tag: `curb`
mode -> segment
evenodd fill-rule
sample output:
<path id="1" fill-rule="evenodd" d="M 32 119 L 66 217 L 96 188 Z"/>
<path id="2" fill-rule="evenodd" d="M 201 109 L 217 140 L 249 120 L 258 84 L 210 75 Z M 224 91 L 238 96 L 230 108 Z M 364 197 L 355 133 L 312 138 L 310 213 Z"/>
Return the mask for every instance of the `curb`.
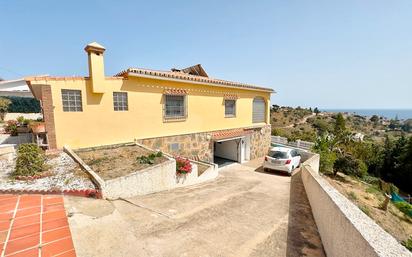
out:
<path id="1" fill-rule="evenodd" d="M 2 189 L 1 191 L 0 189 L 0 194 L 32 194 L 53 195 L 64 195 L 75 196 L 91 198 L 102 199 L 102 195 L 100 190 L 92 189 L 74 190 L 76 189 L 68 190 L 28 190 L 20 189 L 22 190 L 8 189 Z"/>

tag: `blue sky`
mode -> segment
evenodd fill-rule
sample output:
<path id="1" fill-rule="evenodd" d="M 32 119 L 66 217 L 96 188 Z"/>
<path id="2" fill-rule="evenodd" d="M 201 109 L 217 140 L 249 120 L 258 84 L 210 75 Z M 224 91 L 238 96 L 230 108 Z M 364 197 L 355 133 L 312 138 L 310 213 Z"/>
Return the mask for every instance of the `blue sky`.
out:
<path id="1" fill-rule="evenodd" d="M 273 88 L 278 92 L 272 96 L 272 104 L 327 108 L 412 108 L 412 1 L 363 0 L 325 1 L 181 1 L 26 1 L 0 0 L 0 77 L 11 79 L 29 75 L 49 74 L 54 75 L 87 75 L 87 59 L 83 48 L 88 42 L 97 41 L 106 47 L 105 59 L 106 75 L 112 75 L 128 67 L 137 67 L 167 70 L 173 67 L 184 67 L 198 63 L 202 64 L 211 77 L 256 84 Z"/>

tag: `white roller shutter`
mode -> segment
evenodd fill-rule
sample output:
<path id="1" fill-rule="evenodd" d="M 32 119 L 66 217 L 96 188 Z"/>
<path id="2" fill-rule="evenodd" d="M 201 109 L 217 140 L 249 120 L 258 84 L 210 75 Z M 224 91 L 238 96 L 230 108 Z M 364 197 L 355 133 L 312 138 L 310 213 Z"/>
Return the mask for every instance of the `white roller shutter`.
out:
<path id="1" fill-rule="evenodd" d="M 264 99 L 260 97 L 256 97 L 253 101 L 253 123 L 258 123 L 265 122 L 265 101 Z"/>

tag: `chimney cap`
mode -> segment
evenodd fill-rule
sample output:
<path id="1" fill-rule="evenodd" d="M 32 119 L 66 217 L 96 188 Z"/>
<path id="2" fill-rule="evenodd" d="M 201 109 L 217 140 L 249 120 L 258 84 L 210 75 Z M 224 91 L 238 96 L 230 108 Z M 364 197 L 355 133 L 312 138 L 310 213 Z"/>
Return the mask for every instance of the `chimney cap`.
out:
<path id="1" fill-rule="evenodd" d="M 91 42 L 93 43 L 90 43 L 86 46 L 84 50 L 89 53 L 89 52 L 102 53 L 107 49 L 103 48 L 105 47 L 101 45 L 96 42 Z"/>

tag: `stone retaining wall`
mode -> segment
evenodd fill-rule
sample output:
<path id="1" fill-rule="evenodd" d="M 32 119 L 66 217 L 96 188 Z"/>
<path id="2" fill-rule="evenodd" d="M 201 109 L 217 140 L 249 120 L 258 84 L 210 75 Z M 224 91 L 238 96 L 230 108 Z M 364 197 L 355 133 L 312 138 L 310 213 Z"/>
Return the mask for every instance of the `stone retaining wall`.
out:
<path id="1" fill-rule="evenodd" d="M 173 136 L 152 138 L 137 140 L 137 142 L 146 146 L 152 149 L 160 150 L 163 152 L 169 153 L 173 155 L 178 155 L 193 159 L 195 157 L 201 160 L 209 162 L 213 162 L 213 142 L 211 139 L 211 133 L 195 133 L 193 134 L 189 134 Z"/>
<path id="2" fill-rule="evenodd" d="M 271 137 L 271 125 L 267 125 L 263 127 L 258 129 L 254 129 L 254 132 L 251 134 L 251 138 L 250 143 L 251 141 L 250 158 L 251 160 L 254 159 L 265 156 L 267 154 L 270 147 Z"/>
<path id="3" fill-rule="evenodd" d="M 198 133 L 164 137 L 150 138 L 137 140 L 137 142 L 146 146 L 152 149 L 160 150 L 167 153 L 179 155 L 192 159 L 197 159 L 208 162 L 213 162 L 213 141 L 212 136 L 214 132 L 204 132 Z M 252 132 L 251 139 L 250 159 L 258 158 L 266 155 L 270 146 L 271 136 L 271 126 L 269 125 L 257 128 L 249 128 Z"/>

